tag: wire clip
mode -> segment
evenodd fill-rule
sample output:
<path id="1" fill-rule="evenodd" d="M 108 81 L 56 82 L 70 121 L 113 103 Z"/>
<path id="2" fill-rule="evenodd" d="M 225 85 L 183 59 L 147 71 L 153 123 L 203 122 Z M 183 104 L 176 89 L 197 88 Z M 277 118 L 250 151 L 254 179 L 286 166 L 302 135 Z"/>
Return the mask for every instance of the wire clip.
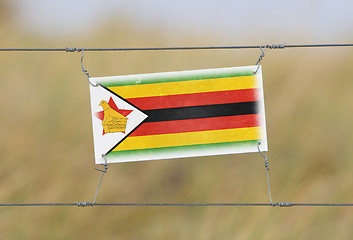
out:
<path id="1" fill-rule="evenodd" d="M 94 86 L 92 87 L 96 87 L 100 84 L 97 83 L 93 83 L 90 79 L 90 76 L 87 70 L 84 68 L 83 63 L 84 54 L 84 50 L 83 48 L 79 51 L 82 51 L 81 62 L 81 67 L 82 71 L 87 77 L 87 79 L 90 85 Z"/>
<path id="2" fill-rule="evenodd" d="M 265 51 L 268 45 L 267 44 L 264 48 L 264 50 L 260 45 L 260 49 L 262 53 L 261 54 L 259 57 L 259 58 L 255 65 L 257 65 L 257 69 L 253 72 L 254 76 L 258 71 L 260 67 L 260 63 L 265 55 Z"/>
<path id="3" fill-rule="evenodd" d="M 95 168 L 95 170 L 105 173 L 107 172 L 108 166 L 107 168 L 108 164 L 106 158 L 104 154 L 102 154 L 102 158 L 104 159 L 105 163 L 104 164 L 100 164 L 104 166 L 104 167 L 103 171 L 102 169 Z"/>
<path id="4" fill-rule="evenodd" d="M 88 72 L 84 67 L 83 64 L 84 52 L 84 48 L 77 48 L 73 47 L 75 48 L 66 47 L 65 50 L 67 52 L 82 52 L 81 61 L 81 67 L 82 71 L 87 77 L 87 79 L 90 85 L 94 86 L 92 87 L 96 87 L 100 84 L 97 83 L 93 83 L 90 79 L 91 78 L 89 73 Z"/>
<path id="5" fill-rule="evenodd" d="M 257 65 L 257 69 L 252 73 L 255 74 L 258 72 L 258 71 L 260 67 L 260 63 L 265 55 L 265 52 L 266 48 L 271 49 L 283 49 L 285 48 L 285 44 L 274 44 L 270 45 L 260 46 L 261 54 L 259 57 L 259 58 L 255 65 Z"/>

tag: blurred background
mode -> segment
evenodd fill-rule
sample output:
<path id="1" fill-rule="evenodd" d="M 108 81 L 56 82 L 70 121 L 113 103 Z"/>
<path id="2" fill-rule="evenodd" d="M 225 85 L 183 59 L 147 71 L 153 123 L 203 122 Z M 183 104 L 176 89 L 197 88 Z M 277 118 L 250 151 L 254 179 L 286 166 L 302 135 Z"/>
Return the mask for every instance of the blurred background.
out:
<path id="1" fill-rule="evenodd" d="M 291 44 L 352 43 L 353 2 L 348 0 L 248 1 L 185 1 L 137 1 L 0 0 L 0 48 L 59 48 L 72 47 L 85 48 L 255 45 L 286 43 Z M 80 53 L 50 52 L 0 52 L 0 101 L 1 203 L 64 202 L 92 201 L 101 175 L 95 170 L 88 83 L 81 70 Z M 268 50 L 262 62 L 268 137 L 272 197 L 275 202 L 306 202 L 353 203 L 353 164 L 350 147 L 353 143 L 352 109 L 353 73 L 353 47 Z M 0 235 L 2 239 L 351 239 L 353 232 L 353 215 L 350 207 L 296 207 L 290 208 L 250 207 L 0 207 Z M 97 202 L 268 202 L 266 177 L 263 158 L 257 153 L 224 156 L 111 164 L 101 186 Z M 220 50 L 141 52 L 85 52 L 84 65 L 92 77 L 254 65 L 261 53 L 259 49 L 249 50 Z"/>

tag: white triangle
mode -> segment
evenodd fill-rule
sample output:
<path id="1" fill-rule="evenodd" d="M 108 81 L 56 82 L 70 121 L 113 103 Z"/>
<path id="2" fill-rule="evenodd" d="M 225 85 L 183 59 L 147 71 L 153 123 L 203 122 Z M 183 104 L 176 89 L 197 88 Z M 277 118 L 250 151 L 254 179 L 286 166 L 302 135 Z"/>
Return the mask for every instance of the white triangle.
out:
<path id="1" fill-rule="evenodd" d="M 105 88 L 100 85 L 96 87 L 90 85 L 91 107 L 92 118 L 93 132 L 94 143 L 95 159 L 96 164 L 101 164 L 105 162 L 101 155 L 107 154 L 111 150 L 119 143 L 121 142 L 134 130 L 147 118 L 147 115 L 135 107 L 119 96 Z M 125 133 L 121 132 L 115 132 L 103 134 L 103 129 L 102 120 L 96 117 L 96 113 L 103 111 L 103 107 L 99 105 L 103 100 L 108 102 L 111 97 L 119 109 L 129 110 L 133 110 L 130 114 L 126 116 L 127 118 Z"/>

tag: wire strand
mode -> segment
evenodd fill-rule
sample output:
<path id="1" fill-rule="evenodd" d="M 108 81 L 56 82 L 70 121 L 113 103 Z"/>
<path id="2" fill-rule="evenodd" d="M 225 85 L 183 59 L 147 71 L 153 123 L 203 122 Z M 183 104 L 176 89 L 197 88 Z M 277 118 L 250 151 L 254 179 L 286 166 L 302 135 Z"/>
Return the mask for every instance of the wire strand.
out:
<path id="1" fill-rule="evenodd" d="M 97 206 L 157 206 L 172 206 L 187 207 L 198 206 L 202 207 L 202 206 L 206 207 L 213 206 L 222 206 L 245 207 L 254 207 L 258 206 L 263 207 L 353 207 L 353 203 L 295 203 L 289 202 L 277 203 L 279 202 L 273 204 L 269 203 L 101 203 L 79 202 L 74 203 L 4 203 L 0 204 L 0 207 L 28 207 L 61 206 L 74 206 L 85 207 L 92 206 L 90 207 Z"/>
<path id="2" fill-rule="evenodd" d="M 225 49 L 223 50 L 230 49 L 253 49 L 264 48 L 273 49 L 296 48 L 307 48 L 330 47 L 353 47 L 353 43 L 345 43 L 341 44 L 331 43 L 329 44 L 295 44 L 291 45 L 283 44 L 261 45 L 235 46 L 206 46 L 184 47 L 153 47 L 121 48 L 67 48 L 69 47 L 63 48 L 0 48 L 0 51 L 7 52 L 17 51 L 18 52 L 34 52 L 38 51 L 45 52 L 72 52 L 91 51 L 160 51 L 183 50 L 220 50 Z"/>

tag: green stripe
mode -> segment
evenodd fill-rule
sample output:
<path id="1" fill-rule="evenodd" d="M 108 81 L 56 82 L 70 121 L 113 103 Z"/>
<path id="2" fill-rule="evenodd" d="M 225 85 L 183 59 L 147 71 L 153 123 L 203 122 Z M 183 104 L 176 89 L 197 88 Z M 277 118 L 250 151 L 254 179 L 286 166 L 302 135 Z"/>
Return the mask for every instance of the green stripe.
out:
<path id="1" fill-rule="evenodd" d="M 241 69 L 233 68 L 216 69 L 206 70 L 185 71 L 180 72 L 162 73 L 147 74 L 122 76 L 110 77 L 92 78 L 93 81 L 101 84 L 106 87 L 121 86 L 130 85 L 149 84 L 153 83 L 172 82 L 182 81 L 199 80 L 206 79 L 223 78 L 234 77 L 249 76 L 253 76 L 254 67 L 241 67 Z"/>
<path id="2" fill-rule="evenodd" d="M 107 159 L 117 157 L 128 157 L 132 155 L 135 156 L 142 156 L 146 157 L 146 155 L 152 155 L 156 153 L 164 153 L 179 152 L 181 151 L 185 153 L 185 152 L 190 151 L 199 151 L 212 149 L 231 148 L 241 147 L 256 146 L 257 144 L 260 140 L 251 140 L 249 141 L 241 141 L 235 142 L 217 143 L 206 144 L 194 145 L 183 146 L 171 147 L 157 148 L 147 149 L 130 150 L 120 151 L 113 151 L 106 155 Z"/>

